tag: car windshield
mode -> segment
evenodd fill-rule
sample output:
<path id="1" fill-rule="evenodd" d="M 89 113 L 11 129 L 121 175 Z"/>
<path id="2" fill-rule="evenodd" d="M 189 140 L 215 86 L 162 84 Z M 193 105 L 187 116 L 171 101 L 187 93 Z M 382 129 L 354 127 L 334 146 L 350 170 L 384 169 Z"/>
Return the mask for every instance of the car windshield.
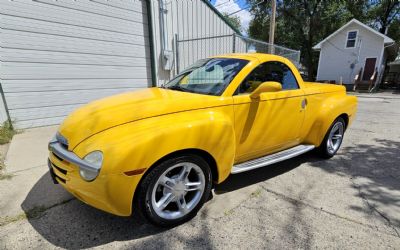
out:
<path id="1" fill-rule="evenodd" d="M 180 91 L 211 95 L 221 95 L 222 93 L 237 74 L 249 61 L 246 60 L 231 58 L 213 58 L 209 59 L 203 59 L 198 61 L 162 87 L 165 88 Z"/>

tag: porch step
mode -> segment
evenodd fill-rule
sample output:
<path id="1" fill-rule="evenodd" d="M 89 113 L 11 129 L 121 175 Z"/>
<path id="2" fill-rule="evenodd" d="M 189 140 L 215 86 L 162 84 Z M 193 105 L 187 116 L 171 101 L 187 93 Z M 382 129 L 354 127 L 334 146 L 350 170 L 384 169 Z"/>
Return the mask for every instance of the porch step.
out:
<path id="1" fill-rule="evenodd" d="M 287 149 L 276 153 L 259 158 L 238 164 L 234 165 L 231 171 L 232 174 L 235 174 L 251 170 L 269 165 L 282 161 L 295 157 L 299 155 L 307 152 L 315 148 L 315 146 L 313 145 L 299 145 L 292 148 Z"/>

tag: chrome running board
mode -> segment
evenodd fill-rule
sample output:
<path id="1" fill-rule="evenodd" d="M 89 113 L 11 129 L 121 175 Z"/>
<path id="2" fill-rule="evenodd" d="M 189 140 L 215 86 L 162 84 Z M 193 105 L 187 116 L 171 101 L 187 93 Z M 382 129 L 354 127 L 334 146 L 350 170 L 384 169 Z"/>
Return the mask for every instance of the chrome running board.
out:
<path id="1" fill-rule="evenodd" d="M 315 148 L 315 146 L 313 145 L 299 145 L 292 148 L 287 149 L 276 153 L 259 158 L 238 164 L 233 166 L 233 167 L 230 173 L 235 174 L 251 170 L 269 165 L 282 161 L 292 158 L 307 152 Z"/>

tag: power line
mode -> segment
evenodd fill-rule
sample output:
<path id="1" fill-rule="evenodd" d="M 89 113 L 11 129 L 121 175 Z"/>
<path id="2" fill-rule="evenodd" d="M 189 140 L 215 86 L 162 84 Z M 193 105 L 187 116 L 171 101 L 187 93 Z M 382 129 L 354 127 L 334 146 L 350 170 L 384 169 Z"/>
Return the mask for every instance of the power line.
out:
<path id="1" fill-rule="evenodd" d="M 252 7 L 253 6 L 248 6 L 246 7 L 241 9 L 234 12 L 228 14 L 227 16 L 230 16 L 235 14 L 244 10 L 246 10 Z M 265 1 L 263 0 L 262 0 L 256 4 L 254 5 L 257 6 Z"/>
<path id="2" fill-rule="evenodd" d="M 230 2 L 232 0 L 227 0 L 229 1 L 224 2 L 214 6 L 214 7 L 218 7 Z"/>
<path id="3" fill-rule="evenodd" d="M 229 1 L 222 3 L 216 6 L 220 6 L 219 9 L 220 11 L 224 12 L 224 8 L 225 10 L 235 6 L 235 5 L 239 6 L 235 0 L 229 0 Z"/>

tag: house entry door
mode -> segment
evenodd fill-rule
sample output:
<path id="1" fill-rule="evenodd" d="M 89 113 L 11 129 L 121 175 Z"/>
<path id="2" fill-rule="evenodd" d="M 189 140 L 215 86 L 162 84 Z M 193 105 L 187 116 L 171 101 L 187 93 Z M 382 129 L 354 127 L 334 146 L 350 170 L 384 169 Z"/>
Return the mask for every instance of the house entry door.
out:
<path id="1" fill-rule="evenodd" d="M 371 80 L 370 79 L 374 72 L 375 68 L 375 66 L 377 58 L 366 58 L 364 68 L 363 76 L 362 80 L 365 81 Z"/>

